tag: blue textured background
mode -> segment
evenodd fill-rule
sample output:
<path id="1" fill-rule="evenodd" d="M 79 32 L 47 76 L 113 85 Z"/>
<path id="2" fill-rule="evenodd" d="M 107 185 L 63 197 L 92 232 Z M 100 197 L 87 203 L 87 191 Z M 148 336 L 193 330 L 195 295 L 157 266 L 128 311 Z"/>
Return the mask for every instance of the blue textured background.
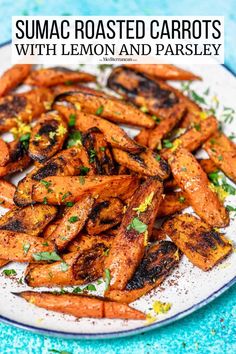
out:
<path id="1" fill-rule="evenodd" d="M 221 353 L 236 353 L 236 286 L 233 286 L 229 291 L 204 308 L 186 318 L 164 328 L 141 335 L 122 339 L 91 341 L 86 340 L 80 341 L 52 338 L 34 334 L 0 323 L 0 353 L 24 353 L 41 354 L 50 353 L 51 349 L 73 353 L 98 353 L 111 354 L 132 352 L 136 354 L 145 353 L 169 354 L 190 353 L 216 354 Z M 236 44 L 235 38 L 236 30 L 236 0 L 184 0 L 180 1 L 168 0 L 155 1 L 139 0 L 134 1 L 114 0 L 82 0 L 72 1 L 58 0 L 54 1 L 48 0 L 0 0 L 0 44 L 11 38 L 11 15 L 18 15 L 196 15 L 225 15 L 225 59 L 227 65 L 236 73 L 236 54 L 235 50 Z"/>

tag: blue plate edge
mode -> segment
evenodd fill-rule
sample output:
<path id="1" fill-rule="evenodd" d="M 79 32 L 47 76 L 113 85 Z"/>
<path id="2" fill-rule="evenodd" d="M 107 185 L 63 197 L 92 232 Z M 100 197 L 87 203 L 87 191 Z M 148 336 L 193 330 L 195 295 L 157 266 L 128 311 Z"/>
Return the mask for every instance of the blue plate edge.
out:
<path id="1" fill-rule="evenodd" d="M 174 322 L 196 311 L 214 300 L 221 295 L 236 283 L 236 276 L 226 284 L 213 293 L 207 298 L 192 306 L 186 310 L 179 313 L 167 319 L 135 329 L 120 331 L 118 332 L 100 333 L 93 334 L 89 333 L 83 333 L 83 334 L 63 332 L 54 330 L 50 330 L 25 324 L 12 320 L 0 315 L 0 321 L 3 323 L 38 334 L 71 339 L 105 339 L 118 338 L 130 336 L 135 335 L 156 329 L 164 326 Z M 221 65 L 236 78 L 236 73 L 230 68 L 225 64 Z M 11 39 L 3 43 L 0 43 L 0 48 L 11 44 Z"/>

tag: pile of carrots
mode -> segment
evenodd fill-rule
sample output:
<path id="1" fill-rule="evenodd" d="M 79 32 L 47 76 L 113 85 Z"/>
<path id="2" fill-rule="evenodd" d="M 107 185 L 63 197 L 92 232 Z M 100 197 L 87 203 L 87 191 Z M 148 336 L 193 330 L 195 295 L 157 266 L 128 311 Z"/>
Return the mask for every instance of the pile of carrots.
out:
<path id="1" fill-rule="evenodd" d="M 96 82 L 96 77 L 88 73 L 59 67 L 35 69 L 30 65 L 15 65 L 4 73 L 0 79 L 0 133 L 11 132 L 15 139 L 9 143 L 0 138 L 0 205 L 10 210 L 0 219 L 0 263 L 2 267 L 11 261 L 28 263 L 25 273 L 25 283 L 31 287 L 75 286 L 88 284 L 103 277 L 106 287 L 103 297 L 81 294 L 27 291 L 16 294 L 32 304 L 50 310 L 69 314 L 79 317 L 114 318 L 144 320 L 146 315 L 128 305 L 160 285 L 178 265 L 183 253 L 196 266 L 206 272 L 232 252 L 232 243 L 217 229 L 227 226 L 230 221 L 228 212 L 209 180 L 208 175 L 220 170 L 236 183 L 236 145 L 219 130 L 219 123 L 213 115 L 207 116 L 198 105 L 180 91 L 168 84 L 165 80 L 200 80 L 198 76 L 171 65 L 146 65 L 126 65 L 112 69 L 106 85 L 117 94 L 109 95 L 102 91 L 93 89 L 85 84 Z M 30 166 L 31 170 L 15 186 L 10 181 L 13 174 L 24 170 Z M 138 135 L 133 139 L 123 130 L 122 125 L 140 128 Z M 209 155 L 209 159 L 199 160 L 193 155 L 202 147 Z M 13 91 L 22 84 L 32 86 L 31 90 L 19 93 Z M 191 205 L 196 215 L 181 212 Z M 156 220 L 164 220 L 163 225 L 156 229 Z"/>

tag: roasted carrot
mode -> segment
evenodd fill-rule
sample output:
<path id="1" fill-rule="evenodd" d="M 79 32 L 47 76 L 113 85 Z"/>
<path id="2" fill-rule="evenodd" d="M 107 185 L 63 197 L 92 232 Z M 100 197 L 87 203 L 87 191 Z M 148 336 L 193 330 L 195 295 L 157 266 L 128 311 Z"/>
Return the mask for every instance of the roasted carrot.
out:
<path id="1" fill-rule="evenodd" d="M 215 165 L 227 175 L 230 179 L 236 183 L 236 145 L 231 141 L 222 133 L 218 132 L 209 139 L 204 145 L 204 149 L 205 149 Z"/>
<path id="2" fill-rule="evenodd" d="M 161 155 L 163 158 L 168 159 L 168 157 L 170 157 L 172 152 L 176 147 L 180 146 L 186 149 L 191 152 L 196 150 L 210 137 L 214 134 L 218 127 L 218 124 L 216 118 L 212 116 L 210 116 L 210 117 L 206 119 L 194 124 L 194 127 L 188 130 L 172 143 L 172 148 L 167 149 L 167 148 L 162 150 Z"/>
<path id="3" fill-rule="evenodd" d="M 92 82 L 97 80 L 95 76 L 85 72 L 71 70 L 65 67 L 53 67 L 51 68 L 44 68 L 32 71 L 25 81 L 26 85 L 37 86 L 48 87 L 57 85 L 62 84 L 68 84 L 69 87 L 71 83 L 82 82 Z"/>
<path id="4" fill-rule="evenodd" d="M 23 123 L 28 123 L 33 119 L 38 117 L 49 108 L 53 100 L 53 96 L 50 90 L 46 88 L 40 88 L 33 90 L 18 94 L 11 95 L 0 98 L 0 132 L 8 132 L 11 128 L 15 128 L 17 131 L 21 129 Z"/>
<path id="5" fill-rule="evenodd" d="M 148 147 L 149 136 L 152 131 L 153 130 L 144 128 L 142 129 L 141 129 L 139 133 L 135 136 L 134 140 L 138 142 L 140 144 L 144 146 Z"/>
<path id="6" fill-rule="evenodd" d="M 162 202 L 158 211 L 157 217 L 162 217 L 171 215 L 184 209 L 189 206 L 189 205 L 185 196 L 182 192 L 171 192 L 173 193 L 169 193 L 165 194 L 165 196 Z"/>
<path id="7" fill-rule="evenodd" d="M 191 81 L 196 80 L 200 80 L 202 79 L 198 76 L 188 71 L 182 69 L 173 65 L 167 64 L 124 64 L 124 66 L 128 68 L 141 73 L 164 80 L 189 80 Z"/>
<path id="8" fill-rule="evenodd" d="M 115 98 L 112 96 L 110 96 L 105 93 L 105 92 L 98 90 L 93 89 L 87 86 L 77 85 L 79 84 L 75 85 L 71 84 L 73 85 L 59 85 L 52 87 L 53 92 L 55 96 L 57 96 L 63 93 L 68 92 L 78 91 L 95 95 L 103 97 L 108 97 Z"/>
<path id="9" fill-rule="evenodd" d="M 101 318 L 117 318 L 124 319 L 143 320 L 146 318 L 145 314 L 128 306 L 127 304 L 118 303 L 101 298 L 97 297 L 71 294 L 54 294 L 45 292 L 43 293 L 28 291 L 13 294 L 17 295 L 23 298 L 30 303 L 48 310 L 59 312 L 67 314 L 72 315 L 78 318 L 84 317 Z"/>
<path id="10" fill-rule="evenodd" d="M 175 151 L 169 159 L 169 163 L 175 180 L 186 196 L 189 203 L 200 217 L 206 222 L 214 227 L 223 227 L 229 224 L 229 217 L 227 211 L 221 203 L 216 193 L 212 190 L 206 174 L 201 167 L 193 155 L 185 149 L 180 148 Z"/>
<path id="11" fill-rule="evenodd" d="M 145 150 L 141 145 L 137 144 L 134 140 L 129 137 L 123 129 L 115 124 L 104 119 L 103 118 L 77 111 L 70 107 L 63 105 L 58 104 L 53 106 L 68 120 L 72 113 L 76 115 L 75 128 L 83 132 L 85 132 L 92 128 L 97 127 L 104 135 L 107 141 L 111 146 L 115 147 L 135 153 Z"/>
<path id="12" fill-rule="evenodd" d="M 147 148 L 146 151 L 142 152 L 138 154 L 132 154 L 125 151 L 119 149 L 113 148 L 113 152 L 115 160 L 121 165 L 126 167 L 135 172 L 137 172 L 143 175 L 150 176 L 158 176 L 163 179 L 165 179 L 169 176 L 170 170 L 169 172 L 169 167 L 165 160 L 162 159 L 159 154 Z"/>
<path id="13" fill-rule="evenodd" d="M 111 279 L 110 288 L 113 289 L 123 290 L 128 282 L 132 277 L 136 270 L 144 254 L 149 235 L 152 233 L 153 224 L 160 204 L 162 199 L 163 186 L 157 177 L 150 177 L 145 181 L 135 193 L 131 200 L 123 219 L 117 235 L 113 243 L 108 256 L 105 262 L 105 267 L 110 273 Z"/>
<path id="14" fill-rule="evenodd" d="M 202 168 L 205 172 L 207 174 L 209 174 L 213 172 L 216 172 L 218 169 L 214 162 L 210 159 L 199 159 L 198 161 Z"/>
<path id="15" fill-rule="evenodd" d="M 0 149 L 1 153 L 0 158 L 0 167 L 6 165 L 10 158 L 10 153 L 8 144 L 2 139 L 0 139 Z"/>
<path id="16" fill-rule="evenodd" d="M 138 109 L 120 100 L 96 95 L 90 93 L 80 92 L 72 92 L 67 94 L 63 94 L 57 97 L 56 100 L 69 102 L 75 105 L 77 109 L 89 114 L 97 115 L 102 117 L 113 122 L 143 127 L 150 128 L 155 127 L 155 121 L 149 116 Z"/>
<path id="17" fill-rule="evenodd" d="M 0 268 L 1 268 L 8 264 L 9 262 L 5 260 L 0 259 Z"/>
<path id="18" fill-rule="evenodd" d="M 160 144 L 162 139 L 169 133 L 170 133 L 173 128 L 179 123 L 182 118 L 186 108 L 180 107 L 172 114 L 171 114 L 166 118 L 161 120 L 159 124 L 154 129 L 150 131 L 149 135 L 148 144 L 149 148 L 153 149 L 157 148 Z"/>
<path id="19" fill-rule="evenodd" d="M 209 270 L 227 256 L 232 250 L 232 246 L 225 237 L 203 221 L 190 214 L 183 214 L 174 217 L 166 222 L 163 227 L 163 230 L 189 259 L 193 264 L 205 271 Z"/>
<path id="20" fill-rule="evenodd" d="M 32 159 L 40 162 L 44 162 L 50 158 L 61 149 L 67 135 L 67 126 L 60 114 L 55 112 L 51 112 L 41 116 L 41 117 L 37 122 L 32 131 L 29 147 L 29 155 Z"/>
<path id="21" fill-rule="evenodd" d="M 112 175 L 116 174 L 116 168 L 113 159 L 112 153 L 108 145 L 104 135 L 98 128 L 92 128 L 83 134 L 83 145 L 87 153 L 90 165 L 93 172 L 98 175 Z"/>
<path id="22" fill-rule="evenodd" d="M 14 89 L 20 84 L 22 83 L 29 73 L 31 69 L 32 65 L 22 64 L 16 64 L 6 71 L 3 74 L 0 78 L 0 97 L 5 95 L 10 91 Z"/>
<path id="23" fill-rule="evenodd" d="M 150 246 L 152 247 L 147 248 L 144 256 L 139 266 L 133 276 L 129 281 L 126 286 L 124 290 L 110 290 L 105 293 L 106 297 L 112 300 L 124 303 L 128 303 L 132 302 L 151 291 L 154 288 L 160 285 L 166 278 L 176 267 L 178 264 L 180 259 L 180 255 L 176 246 L 172 242 L 168 241 L 161 241 L 160 243 Z"/>
<path id="24" fill-rule="evenodd" d="M 14 185 L 9 182 L 2 179 L 0 179 L 0 204 L 2 207 L 11 209 L 12 208 L 15 206 L 13 199 L 16 188 Z"/>
<path id="25" fill-rule="evenodd" d="M 49 239 L 54 241 L 58 249 L 61 250 L 65 248 L 69 242 L 73 240 L 76 236 L 82 229 L 84 225 L 87 220 L 92 208 L 94 201 L 89 195 L 85 195 L 81 197 L 80 201 L 76 203 L 71 207 L 67 211 L 61 220 L 56 228 L 49 237 Z"/>
<path id="26" fill-rule="evenodd" d="M 29 234 L 34 236 L 38 236 L 44 229 L 49 222 L 56 216 L 57 210 L 54 206 L 42 205 L 38 204 L 40 205 L 30 206 L 20 209 L 16 208 L 6 213 L 0 220 L 0 230 L 7 230 L 11 231 L 24 233 Z"/>
<path id="27" fill-rule="evenodd" d="M 67 246 L 67 250 L 70 252 L 78 252 L 78 251 L 82 253 L 87 250 L 95 248 L 96 244 L 101 244 L 105 245 L 107 249 L 109 249 L 116 235 L 112 235 L 110 230 L 109 229 L 109 233 L 104 233 L 97 235 L 89 235 L 86 233 L 81 233 Z"/>
<path id="28" fill-rule="evenodd" d="M 123 215 L 124 205 L 119 198 L 109 198 L 109 199 L 96 202 L 89 217 L 86 227 L 87 232 L 92 235 L 96 235 L 109 229 L 117 225 L 121 222 Z"/>
<path id="29" fill-rule="evenodd" d="M 45 260 L 45 258 L 50 260 L 52 257 L 55 261 L 61 258 L 55 253 L 55 248 L 54 244 L 50 241 L 45 242 L 45 240 L 39 237 L 29 235 L 24 233 L 20 233 L 6 230 L 0 230 L 0 259 L 4 259 L 9 261 L 26 262 L 32 262 L 41 261 Z"/>
<path id="30" fill-rule="evenodd" d="M 17 186 L 14 198 L 16 205 L 21 206 L 25 206 L 33 203 L 32 196 L 32 189 L 35 182 L 45 178 L 49 176 L 71 176 L 80 174 L 84 171 L 84 167 L 88 171 L 88 175 L 90 175 L 92 171 L 88 169 L 90 165 L 85 149 L 81 146 L 75 146 L 67 150 L 63 150 L 47 161 L 39 168 L 35 168 L 20 181 Z M 45 198 L 44 200 L 45 204 L 47 201 Z"/>
<path id="31" fill-rule="evenodd" d="M 0 168 L 0 177 L 8 176 L 8 175 L 24 170 L 29 165 L 31 160 L 29 156 L 25 155 L 17 161 L 7 163 L 5 166 L 1 167 Z"/>
<path id="32" fill-rule="evenodd" d="M 93 197 L 100 196 L 100 198 L 114 197 L 118 197 L 124 200 L 128 199 L 134 192 L 138 186 L 139 182 L 138 178 L 134 176 L 118 175 L 120 176 L 95 176 L 87 177 L 89 176 L 69 177 L 49 177 L 41 182 L 37 182 L 33 187 L 33 200 L 39 202 L 43 202 L 46 197 L 49 204 L 65 204 L 68 202 L 78 201 L 85 194 L 90 193 Z M 69 191 L 70 193 L 67 199 L 63 198 Z"/>

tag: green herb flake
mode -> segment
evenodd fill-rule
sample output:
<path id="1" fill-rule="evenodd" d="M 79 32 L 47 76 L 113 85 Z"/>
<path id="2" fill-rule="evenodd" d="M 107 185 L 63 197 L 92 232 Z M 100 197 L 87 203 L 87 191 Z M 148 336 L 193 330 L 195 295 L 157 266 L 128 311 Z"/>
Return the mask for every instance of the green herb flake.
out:
<path id="1" fill-rule="evenodd" d="M 31 246 L 30 243 L 27 243 L 23 245 L 23 249 L 25 256 L 27 254 Z"/>
<path id="2" fill-rule="evenodd" d="M 98 117 L 99 116 L 103 113 L 104 109 L 104 106 L 102 105 L 99 107 L 98 108 L 95 113 Z"/>
<path id="3" fill-rule="evenodd" d="M 40 180 L 40 183 L 44 185 L 48 190 L 51 185 L 51 182 L 49 182 L 45 180 Z"/>
<path id="4" fill-rule="evenodd" d="M 206 104 L 205 98 L 196 93 L 194 90 L 191 90 L 191 98 L 196 102 L 202 104 Z"/>
<path id="5" fill-rule="evenodd" d="M 104 146 L 100 147 L 100 151 L 104 152 L 106 149 L 106 147 L 102 147 Z"/>
<path id="6" fill-rule="evenodd" d="M 79 176 L 79 181 L 81 185 L 84 185 L 85 183 L 85 177 L 83 176 Z"/>
<path id="7" fill-rule="evenodd" d="M 161 160 L 161 157 L 158 153 L 155 157 L 156 160 L 159 161 Z"/>
<path id="8" fill-rule="evenodd" d="M 47 205 L 48 203 L 47 197 L 44 197 L 43 200 L 43 204 Z"/>
<path id="9" fill-rule="evenodd" d="M 134 217 L 130 224 L 127 226 L 127 230 L 130 231 L 132 229 L 133 229 L 139 233 L 144 233 L 147 229 L 147 225 L 141 221 L 140 221 L 138 217 Z"/>
<path id="10" fill-rule="evenodd" d="M 74 223 L 78 221 L 79 220 L 78 216 L 72 216 L 67 220 L 71 223 Z"/>
<path id="11" fill-rule="evenodd" d="M 155 115 L 152 115 L 151 117 L 158 125 L 161 121 L 161 119 Z"/>
<path id="12" fill-rule="evenodd" d="M 68 125 L 71 127 L 74 127 L 75 125 L 76 119 L 76 115 L 74 114 L 70 114 L 69 119 Z"/>
<path id="13" fill-rule="evenodd" d="M 6 269 L 2 271 L 2 274 L 6 276 L 10 276 L 8 277 L 12 276 L 16 276 L 17 274 L 17 272 L 13 269 Z"/>
<path id="14" fill-rule="evenodd" d="M 104 271 L 105 273 L 105 290 L 109 290 L 108 289 L 110 285 L 111 277 L 110 271 L 107 267 Z"/>
<path id="15" fill-rule="evenodd" d="M 29 141 L 30 137 L 30 133 L 27 133 L 25 134 L 20 137 L 20 141 L 22 142 Z"/>
<path id="16" fill-rule="evenodd" d="M 169 140 L 168 139 L 164 139 L 163 142 L 164 149 L 165 148 L 172 148 L 173 147 L 173 143 Z"/>
<path id="17" fill-rule="evenodd" d="M 236 212 L 236 207 L 233 207 L 229 205 L 227 205 L 226 208 L 229 212 Z"/>
<path id="18" fill-rule="evenodd" d="M 219 155 L 218 158 L 219 161 L 222 161 L 223 160 L 223 156 L 221 155 Z"/>
<path id="19" fill-rule="evenodd" d="M 72 292 L 75 294 L 83 292 L 81 291 L 83 290 L 79 287 L 75 287 L 77 288 L 74 288 Z"/>
<path id="20" fill-rule="evenodd" d="M 194 124 L 194 126 L 195 130 L 200 131 L 201 131 L 201 125 L 198 123 Z"/>
<path id="21" fill-rule="evenodd" d="M 180 203 L 184 203 L 186 198 L 184 196 L 180 196 L 178 199 Z"/>
<path id="22" fill-rule="evenodd" d="M 148 113 L 149 110 L 148 109 L 146 106 L 141 106 L 140 109 L 140 111 L 144 113 Z"/>
<path id="23" fill-rule="evenodd" d="M 62 197 L 62 201 L 66 201 L 64 200 L 67 199 L 70 195 L 71 197 L 71 192 L 69 192 L 65 193 Z"/>
<path id="24" fill-rule="evenodd" d="M 66 206 L 68 207 L 72 207 L 74 204 L 74 202 L 66 202 Z"/>
<path id="25" fill-rule="evenodd" d="M 96 291 L 97 290 L 94 284 L 88 284 L 84 289 L 83 287 L 83 291 L 87 291 L 85 290 L 90 291 Z"/>
<path id="26" fill-rule="evenodd" d="M 48 242 L 46 241 L 41 244 L 44 246 L 49 246 Z"/>
<path id="27" fill-rule="evenodd" d="M 83 176 L 87 175 L 87 174 L 90 170 L 91 169 L 85 166 L 80 166 L 80 174 Z"/>
<path id="28" fill-rule="evenodd" d="M 82 145 L 82 137 L 81 132 L 77 130 L 77 131 L 72 132 L 69 136 L 67 144 L 67 148 L 71 148 L 70 147 Z"/>
<path id="29" fill-rule="evenodd" d="M 36 261 L 57 261 L 62 260 L 60 256 L 54 251 L 52 252 L 44 252 L 34 253 L 33 255 L 33 259 Z"/>

